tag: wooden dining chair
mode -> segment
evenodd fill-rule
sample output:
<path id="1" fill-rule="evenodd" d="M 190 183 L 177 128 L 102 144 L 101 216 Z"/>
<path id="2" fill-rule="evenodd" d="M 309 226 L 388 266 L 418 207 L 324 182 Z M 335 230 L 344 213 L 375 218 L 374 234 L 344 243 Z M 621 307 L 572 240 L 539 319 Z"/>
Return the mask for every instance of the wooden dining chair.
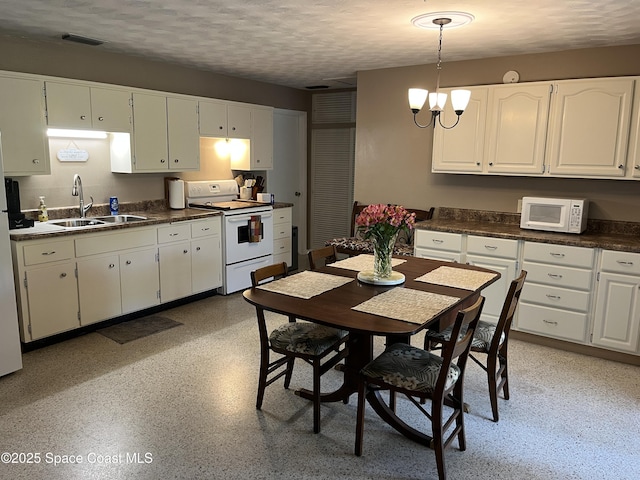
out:
<path id="1" fill-rule="evenodd" d="M 383 414 L 394 415 L 396 393 L 402 394 L 425 415 L 431 420 L 431 435 L 405 424 L 415 435 L 414 439 L 421 438 L 435 451 L 439 480 L 445 480 L 446 474 L 444 459 L 444 450 L 456 437 L 461 451 L 466 449 L 464 422 L 463 379 L 471 343 L 484 303 L 484 297 L 480 296 L 473 305 L 459 312 L 452 328 L 452 340 L 445 342 L 441 358 L 425 350 L 402 343 L 397 343 L 387 347 L 385 351 L 361 370 L 359 377 L 355 454 L 361 456 L 363 449 L 363 442 L 365 407 L 365 395 L 377 395 L 378 390 L 390 390 L 390 402 Z M 426 400 L 431 400 L 430 412 L 420 403 Z M 443 419 L 445 405 L 452 410 L 446 420 Z"/>
<path id="2" fill-rule="evenodd" d="M 321 266 L 329 264 L 337 261 L 337 251 L 335 245 L 330 245 L 328 246 L 308 251 L 308 255 L 310 270 L 315 270 Z"/>
<path id="3" fill-rule="evenodd" d="M 483 320 L 479 322 L 471 347 L 470 358 L 487 373 L 490 400 L 494 422 L 499 421 L 498 402 L 498 394 L 502 389 L 505 400 L 509 400 L 508 365 L 508 339 L 513 319 L 524 283 L 528 272 L 522 270 L 519 276 L 511 282 L 497 325 Z M 451 337 L 452 331 L 450 327 L 440 332 L 428 330 L 425 335 L 425 349 L 430 350 L 436 348 Z M 485 354 L 487 359 L 484 363 L 476 357 L 473 353 Z"/>
<path id="4" fill-rule="evenodd" d="M 256 306 L 261 352 L 256 409 L 261 410 L 266 387 L 284 375 L 284 388 L 289 389 L 295 359 L 299 358 L 311 365 L 313 370 L 313 403 L 314 433 L 320 432 L 320 377 L 348 355 L 348 351 L 345 344 L 348 338 L 346 331 L 304 321 L 297 322 L 295 317 L 289 315 L 289 322 L 281 325 L 268 333 L 264 311 L 261 307 Z M 255 287 L 266 282 L 287 276 L 287 266 L 284 262 L 260 268 L 250 273 L 253 287 Z M 274 360 L 269 359 L 271 351 L 279 356 Z"/>

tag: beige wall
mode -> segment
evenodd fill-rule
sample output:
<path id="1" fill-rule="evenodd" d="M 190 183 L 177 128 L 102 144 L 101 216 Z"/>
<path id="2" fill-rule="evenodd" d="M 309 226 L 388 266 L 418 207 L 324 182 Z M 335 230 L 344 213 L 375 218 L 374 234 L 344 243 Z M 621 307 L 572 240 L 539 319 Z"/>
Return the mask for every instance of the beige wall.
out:
<path id="1" fill-rule="evenodd" d="M 590 214 L 591 218 L 640 221 L 640 182 L 631 181 L 509 177 L 439 174 L 431 174 L 432 132 L 428 129 L 420 129 L 414 126 L 407 101 L 407 88 L 417 86 L 432 89 L 435 85 L 435 65 L 419 66 L 360 72 L 358 76 L 355 184 L 355 199 L 364 203 L 390 202 L 423 209 L 430 206 L 442 206 L 515 212 L 518 199 L 525 195 L 585 197 L 591 199 Z M 632 59 L 640 58 L 640 45 L 623 47 L 592 49 L 448 63 L 444 62 L 441 77 L 442 86 L 453 86 L 501 83 L 503 74 L 509 70 L 519 71 L 522 82 L 586 77 L 640 75 L 640 64 Z"/>

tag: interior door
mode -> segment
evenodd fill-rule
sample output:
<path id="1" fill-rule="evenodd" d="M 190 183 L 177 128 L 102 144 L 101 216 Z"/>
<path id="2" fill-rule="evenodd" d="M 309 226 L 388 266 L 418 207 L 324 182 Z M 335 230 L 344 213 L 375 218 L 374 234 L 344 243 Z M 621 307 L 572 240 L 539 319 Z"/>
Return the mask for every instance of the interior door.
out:
<path id="1" fill-rule="evenodd" d="M 274 121 L 274 141 L 273 170 L 267 172 L 267 191 L 275 195 L 276 201 L 289 203 L 293 204 L 292 213 L 292 225 L 298 226 L 298 252 L 306 253 L 307 211 L 307 191 L 306 187 L 307 169 L 306 153 L 307 149 L 306 127 L 307 119 L 306 112 L 279 109 L 275 109 L 273 117 Z"/>

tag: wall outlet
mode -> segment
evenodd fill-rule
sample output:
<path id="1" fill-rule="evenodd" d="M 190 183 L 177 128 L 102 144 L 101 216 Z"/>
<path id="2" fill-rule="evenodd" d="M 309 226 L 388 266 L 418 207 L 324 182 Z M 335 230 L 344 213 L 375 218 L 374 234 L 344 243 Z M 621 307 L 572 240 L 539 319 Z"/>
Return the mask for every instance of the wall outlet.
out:
<path id="1" fill-rule="evenodd" d="M 515 213 L 521 213 L 522 211 L 522 199 L 518 199 L 517 206 L 517 212 Z"/>

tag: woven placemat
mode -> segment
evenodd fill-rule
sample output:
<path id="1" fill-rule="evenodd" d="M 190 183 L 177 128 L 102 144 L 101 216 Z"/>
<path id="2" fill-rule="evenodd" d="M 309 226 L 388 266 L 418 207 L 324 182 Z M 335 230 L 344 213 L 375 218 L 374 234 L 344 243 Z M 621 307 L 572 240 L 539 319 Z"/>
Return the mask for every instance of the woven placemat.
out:
<path id="1" fill-rule="evenodd" d="M 301 298 L 308 299 L 353 281 L 354 279 L 312 271 L 304 271 L 294 275 L 285 277 L 280 279 L 257 287 L 257 288 L 273 292 Z"/>
<path id="2" fill-rule="evenodd" d="M 459 298 L 428 292 L 401 287 L 397 287 L 385 292 L 374 297 L 352 308 L 354 310 L 400 320 L 416 324 L 422 324 L 430 320 L 442 311 L 459 301 Z"/>
<path id="3" fill-rule="evenodd" d="M 333 263 L 328 266 L 357 271 L 373 270 L 374 264 L 374 255 L 370 254 L 361 254 L 356 256 L 347 258 Z M 392 268 L 406 262 L 406 260 L 394 258 L 392 258 Z"/>
<path id="4" fill-rule="evenodd" d="M 418 281 L 440 285 L 475 291 L 496 276 L 497 274 L 460 268 L 442 266 L 417 278 L 416 281 Z"/>

